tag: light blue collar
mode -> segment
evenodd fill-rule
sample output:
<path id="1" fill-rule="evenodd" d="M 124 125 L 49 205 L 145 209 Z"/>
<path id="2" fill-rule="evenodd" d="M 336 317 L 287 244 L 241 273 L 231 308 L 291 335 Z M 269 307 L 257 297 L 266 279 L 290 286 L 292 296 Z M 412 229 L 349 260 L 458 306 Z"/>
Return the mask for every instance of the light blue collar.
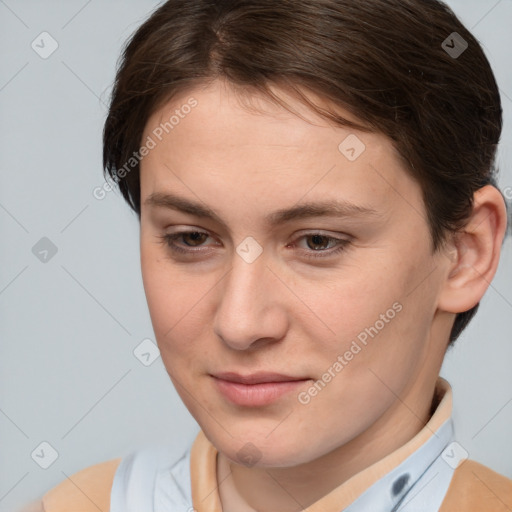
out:
<path id="1" fill-rule="evenodd" d="M 451 418 L 443 423 L 440 427 L 425 443 L 398 466 L 392 470 L 369 488 L 350 505 L 343 512 L 437 512 L 444 499 L 462 451 L 454 449 L 454 433 L 453 422 Z"/>

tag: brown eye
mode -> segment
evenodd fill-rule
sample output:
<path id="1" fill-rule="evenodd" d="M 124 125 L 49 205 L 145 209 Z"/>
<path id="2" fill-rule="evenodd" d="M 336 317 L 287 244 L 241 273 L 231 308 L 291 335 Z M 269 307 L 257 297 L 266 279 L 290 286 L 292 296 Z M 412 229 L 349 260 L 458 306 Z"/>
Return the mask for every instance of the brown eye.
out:
<path id="1" fill-rule="evenodd" d="M 333 257 L 346 249 L 350 246 L 351 241 L 346 238 L 340 238 L 318 232 L 313 232 L 299 237 L 296 242 L 291 245 L 299 249 L 302 256 L 313 259 Z"/>
<path id="2" fill-rule="evenodd" d="M 307 241 L 307 245 L 309 249 L 316 250 L 321 250 L 329 248 L 329 242 L 332 241 L 332 238 L 323 235 L 315 234 L 314 235 L 310 235 L 306 237 Z"/>
<path id="3" fill-rule="evenodd" d="M 189 232 L 180 234 L 182 239 L 185 244 L 193 247 L 201 245 L 208 237 L 207 233 L 197 232 Z"/>
<path id="4" fill-rule="evenodd" d="M 206 249 L 211 248 L 207 242 L 211 237 L 208 233 L 199 231 L 184 231 L 180 232 L 163 234 L 163 235 L 157 237 L 173 252 L 190 256 L 195 255 L 204 254 Z"/>

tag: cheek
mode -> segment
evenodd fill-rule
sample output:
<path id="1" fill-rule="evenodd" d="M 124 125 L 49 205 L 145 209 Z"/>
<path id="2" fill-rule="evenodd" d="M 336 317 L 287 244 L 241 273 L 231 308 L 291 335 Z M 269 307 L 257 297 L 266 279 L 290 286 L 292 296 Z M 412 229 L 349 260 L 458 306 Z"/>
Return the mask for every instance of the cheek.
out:
<path id="1" fill-rule="evenodd" d="M 153 247 L 142 240 L 141 245 L 141 263 L 143 284 L 153 327 L 157 341 L 163 356 L 168 350 L 179 351 L 185 351 L 187 347 L 191 347 L 190 339 L 197 338 L 198 331 L 204 328 L 205 319 L 204 308 L 207 302 L 203 300 L 208 290 L 208 279 L 191 281 L 187 274 L 174 265 L 164 256 L 164 252 L 158 244 Z"/>
<path id="2" fill-rule="evenodd" d="M 343 374 L 351 374 L 351 378 L 361 378 L 361 372 L 368 374 L 368 367 L 383 370 L 392 377 L 394 367 L 401 367 L 407 373 L 422 358 L 422 348 L 426 341 L 435 306 L 435 275 L 425 279 L 430 273 L 432 261 L 428 258 L 417 258 L 398 251 L 386 254 L 382 251 L 373 263 L 360 261 L 352 272 L 344 268 L 343 275 L 331 280 L 330 285 L 319 287 L 307 282 L 297 294 L 305 297 L 321 320 L 304 328 L 309 329 L 308 337 L 317 342 L 312 358 L 318 360 L 319 347 L 322 347 L 322 359 L 327 363 L 334 363 L 339 356 L 345 356 L 346 366 L 343 370 Z"/>
<path id="3" fill-rule="evenodd" d="M 348 263 L 334 273 L 322 283 L 306 279 L 295 283 L 294 292 L 315 314 L 305 311 L 313 320 L 308 326 L 311 336 L 325 340 L 324 346 L 332 345 L 333 349 L 341 350 L 348 349 L 348 345 L 361 334 L 360 338 L 364 340 L 364 333 L 377 323 L 378 330 L 383 332 L 396 317 L 396 309 L 400 309 L 400 305 L 395 303 L 403 301 L 406 277 L 402 275 L 394 275 L 382 265 L 383 258 L 377 258 L 376 262 L 364 261 L 360 260 L 357 264 Z M 380 315 L 384 315 L 383 321 Z"/>

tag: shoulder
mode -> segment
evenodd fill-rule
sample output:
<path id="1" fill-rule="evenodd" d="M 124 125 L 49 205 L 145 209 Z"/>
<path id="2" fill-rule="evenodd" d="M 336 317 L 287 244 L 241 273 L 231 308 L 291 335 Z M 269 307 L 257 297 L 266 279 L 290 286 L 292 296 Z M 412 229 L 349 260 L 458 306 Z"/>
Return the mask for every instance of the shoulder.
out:
<path id="1" fill-rule="evenodd" d="M 449 488 L 439 512 L 452 512 L 462 510 L 466 512 L 478 511 L 493 512 L 506 512 L 512 509 L 512 480 L 475 461 L 467 460 L 455 469 Z"/>
<path id="2" fill-rule="evenodd" d="M 18 510 L 18 512 L 45 512 L 43 506 L 42 501 L 38 500 L 37 500 L 25 505 L 22 509 Z"/>
<path id="3" fill-rule="evenodd" d="M 88 467 L 68 477 L 62 482 L 44 495 L 42 499 L 42 507 L 36 510 L 47 512 L 67 512 L 71 509 L 75 512 L 96 512 L 99 510 L 108 511 L 110 508 L 110 495 L 115 473 L 122 459 L 118 458 Z"/>

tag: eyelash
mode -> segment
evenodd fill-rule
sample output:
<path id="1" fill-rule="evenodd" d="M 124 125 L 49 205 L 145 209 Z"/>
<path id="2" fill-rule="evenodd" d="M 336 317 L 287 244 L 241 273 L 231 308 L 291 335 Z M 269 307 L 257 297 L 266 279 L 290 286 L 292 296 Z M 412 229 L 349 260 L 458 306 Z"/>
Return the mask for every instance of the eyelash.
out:
<path id="1" fill-rule="evenodd" d="M 294 241 L 293 244 L 298 240 L 305 238 L 316 236 L 319 236 L 327 239 L 328 243 L 333 242 L 337 242 L 337 247 L 329 251 L 325 250 L 302 250 L 306 252 L 305 257 L 313 259 L 330 257 L 345 251 L 350 243 L 350 240 L 333 237 L 316 232 L 312 232 L 301 236 Z M 184 249 L 175 243 L 175 241 L 184 236 L 196 233 L 209 236 L 208 233 L 196 230 L 191 231 L 186 231 L 169 234 L 160 235 L 161 243 L 166 244 L 169 249 L 174 252 L 180 254 L 191 255 L 197 252 L 203 252 L 202 250 Z"/>

